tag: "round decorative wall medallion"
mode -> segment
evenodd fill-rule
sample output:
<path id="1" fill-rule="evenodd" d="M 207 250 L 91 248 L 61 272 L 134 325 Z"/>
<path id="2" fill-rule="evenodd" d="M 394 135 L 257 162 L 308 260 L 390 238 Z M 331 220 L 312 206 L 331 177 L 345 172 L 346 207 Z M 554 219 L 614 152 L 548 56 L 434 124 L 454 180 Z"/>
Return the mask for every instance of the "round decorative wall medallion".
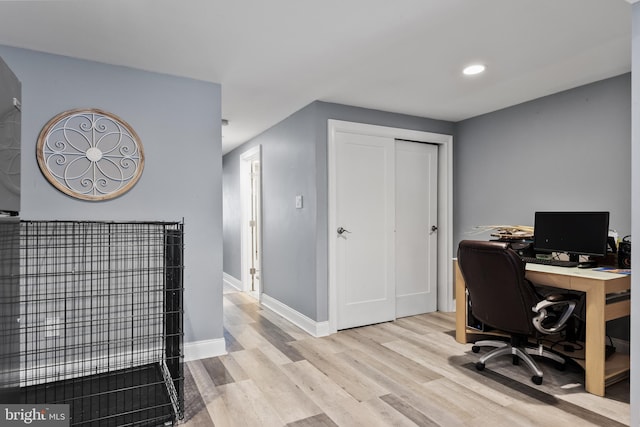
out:
<path id="1" fill-rule="evenodd" d="M 40 169 L 48 181 L 60 191 L 75 198 L 94 201 L 111 199 L 119 196 L 131 189 L 141 176 L 144 165 L 144 154 L 142 145 L 138 136 L 131 126 L 115 115 L 98 109 L 78 109 L 61 113 L 50 120 L 41 131 L 37 144 L 37 158 Z"/>

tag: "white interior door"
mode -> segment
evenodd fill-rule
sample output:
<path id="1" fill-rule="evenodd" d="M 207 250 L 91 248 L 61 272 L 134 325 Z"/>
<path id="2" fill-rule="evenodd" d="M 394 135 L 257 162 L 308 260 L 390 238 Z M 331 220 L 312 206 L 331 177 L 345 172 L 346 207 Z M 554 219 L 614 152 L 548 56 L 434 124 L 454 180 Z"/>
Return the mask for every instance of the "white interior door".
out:
<path id="1" fill-rule="evenodd" d="M 242 204 L 241 209 L 241 279 L 243 286 L 243 290 L 258 298 L 261 292 L 261 252 L 262 248 L 261 239 L 261 150 L 260 146 L 255 146 L 240 155 L 240 187 Z"/>
<path id="2" fill-rule="evenodd" d="M 394 217 L 395 198 L 394 193 L 394 138 L 339 132 L 336 136 L 336 176 L 337 180 L 336 219 L 337 226 L 335 232 L 337 257 L 336 266 L 337 294 L 337 328 L 342 329 L 392 320 L 395 318 Z"/>
<path id="3" fill-rule="evenodd" d="M 250 185 L 251 186 L 250 193 L 250 214 L 251 218 L 249 223 L 251 240 L 250 248 L 251 252 L 250 256 L 251 262 L 249 274 L 251 279 L 251 285 L 250 289 L 253 294 L 259 295 L 261 291 L 260 281 L 261 275 L 261 252 L 261 243 L 260 239 L 261 231 L 261 206 L 260 161 L 259 159 L 253 159 L 250 165 L 251 170 Z"/>
<path id="4" fill-rule="evenodd" d="M 396 196 L 396 226 L 395 243 L 396 287 L 396 318 L 435 311 L 437 307 L 437 209 L 438 149 L 436 145 L 403 141 L 397 141 L 395 154 L 396 164 L 395 186 Z"/>

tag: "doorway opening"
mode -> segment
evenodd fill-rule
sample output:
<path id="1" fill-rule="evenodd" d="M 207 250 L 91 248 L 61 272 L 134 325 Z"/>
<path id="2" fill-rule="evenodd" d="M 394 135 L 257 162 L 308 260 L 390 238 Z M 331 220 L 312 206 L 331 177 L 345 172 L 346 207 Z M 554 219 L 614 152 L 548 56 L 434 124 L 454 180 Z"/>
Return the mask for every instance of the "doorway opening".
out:
<path id="1" fill-rule="evenodd" d="M 241 194 L 242 200 L 241 267 L 241 278 L 243 290 L 259 300 L 262 290 L 261 270 L 262 252 L 261 232 L 262 228 L 261 213 L 261 146 L 256 146 L 243 153 L 240 157 Z"/>

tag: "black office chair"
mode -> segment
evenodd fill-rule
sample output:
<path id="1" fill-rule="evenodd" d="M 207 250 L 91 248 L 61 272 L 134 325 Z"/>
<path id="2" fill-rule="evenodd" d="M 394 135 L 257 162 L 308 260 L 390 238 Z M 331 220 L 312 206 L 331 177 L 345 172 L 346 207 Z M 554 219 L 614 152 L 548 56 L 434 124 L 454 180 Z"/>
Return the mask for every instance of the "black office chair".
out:
<path id="1" fill-rule="evenodd" d="M 481 322 L 511 335 L 511 343 L 489 340 L 477 341 L 472 349 L 476 354 L 482 346 L 498 347 L 481 357 L 476 364 L 477 370 L 483 370 L 487 360 L 497 356 L 511 354 L 516 365 L 519 359 L 523 360 L 533 373 L 532 381 L 538 385 L 542 383 L 543 373 L 530 355 L 542 356 L 555 360 L 562 368 L 565 362 L 564 358 L 545 350 L 539 340 L 542 336 L 557 333 L 563 330 L 575 307 L 576 303 L 574 295 L 556 294 L 543 297 L 537 293 L 534 287 L 525 277 L 525 265 L 516 252 L 505 242 L 464 240 L 460 242 L 458 249 L 458 263 L 470 298 L 472 314 Z M 538 338 L 538 347 L 527 346 L 529 337 Z"/>

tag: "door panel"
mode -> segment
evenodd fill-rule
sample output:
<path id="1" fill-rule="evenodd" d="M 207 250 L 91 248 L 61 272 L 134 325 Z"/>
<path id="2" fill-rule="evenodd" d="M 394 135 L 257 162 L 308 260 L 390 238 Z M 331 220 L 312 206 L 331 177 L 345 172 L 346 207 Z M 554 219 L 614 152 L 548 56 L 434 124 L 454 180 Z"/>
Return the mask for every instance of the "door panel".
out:
<path id="1" fill-rule="evenodd" d="M 394 145 L 395 141 L 391 138 L 343 133 L 336 133 L 336 174 L 338 184 L 336 214 L 338 226 L 348 230 L 341 234 L 335 233 L 337 256 L 336 274 L 337 278 L 337 328 L 342 329 L 395 319 L 394 238 Z"/>
<path id="2" fill-rule="evenodd" d="M 251 281 L 251 292 L 259 296 L 261 289 L 260 283 L 261 271 L 261 264 L 260 266 L 261 257 L 260 253 L 261 249 L 261 243 L 260 239 L 261 231 L 261 219 L 260 214 L 261 210 L 260 187 L 261 189 L 260 178 L 261 174 L 260 169 L 260 160 L 252 160 L 250 165 L 251 169 L 251 192 L 250 211 L 251 257 L 250 271 Z"/>
<path id="3" fill-rule="evenodd" d="M 437 231 L 432 231 L 431 226 L 437 226 L 437 146 L 428 144 L 402 141 L 397 141 L 396 146 L 396 294 L 396 316 L 401 317 L 435 311 L 437 306 Z"/>
<path id="4" fill-rule="evenodd" d="M 261 271 L 262 247 L 261 236 L 262 232 L 261 211 L 261 147 L 258 145 L 246 151 L 240 155 L 240 178 L 241 204 L 241 279 L 244 291 L 257 298 L 260 298 L 262 277 Z"/>

